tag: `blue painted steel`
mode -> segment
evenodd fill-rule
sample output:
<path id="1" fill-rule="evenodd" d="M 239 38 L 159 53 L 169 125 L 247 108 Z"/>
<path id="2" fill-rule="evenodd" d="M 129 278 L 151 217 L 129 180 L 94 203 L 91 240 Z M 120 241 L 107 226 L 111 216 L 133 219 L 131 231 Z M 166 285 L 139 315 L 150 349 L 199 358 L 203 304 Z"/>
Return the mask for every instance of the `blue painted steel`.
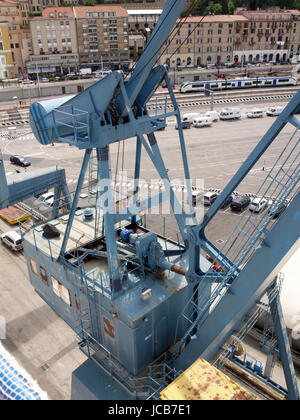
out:
<path id="1" fill-rule="evenodd" d="M 249 239 L 250 244 L 263 234 L 267 237 L 244 268 L 235 263 L 206 238 L 205 229 L 228 198 L 257 162 L 288 122 L 298 127 L 298 122 L 292 117 L 300 103 L 300 91 L 289 104 L 206 214 L 200 225 L 186 226 L 194 214 L 192 207 L 192 192 L 180 114 L 166 70 L 162 65 L 152 69 L 167 38 L 186 2 L 169 0 L 146 48 L 129 80 L 124 82 L 121 72 L 114 72 L 75 97 L 32 105 L 30 112 L 31 124 L 38 141 L 45 145 L 55 141 L 62 141 L 87 150 L 84 161 L 59 260 L 47 255 L 24 235 L 24 251 L 27 258 L 31 282 L 42 297 L 82 338 L 85 344 L 95 352 L 95 357 L 102 361 L 103 347 L 134 376 L 174 344 L 174 337 L 179 340 L 178 349 L 185 343 L 185 350 L 176 358 L 174 366 L 185 369 L 201 355 L 211 360 L 244 317 L 265 292 L 299 237 L 299 232 L 291 225 L 299 226 L 299 193 L 290 205 L 277 224 L 269 231 L 264 227 Z M 111 186 L 109 162 L 109 146 L 113 143 L 126 140 L 134 135 L 137 139 L 135 174 L 139 179 L 141 162 L 141 148 L 144 147 L 171 196 L 160 192 L 154 200 L 169 199 L 186 248 L 178 249 L 180 266 L 189 269 L 186 278 L 173 273 L 161 273 L 158 268 L 169 269 L 174 260 L 167 261 L 156 234 L 146 231 L 134 241 L 126 244 L 119 241 L 116 224 L 136 215 L 140 209 L 151 207 L 150 199 L 130 207 L 124 212 L 116 213 Z M 85 248 L 71 251 L 71 255 L 65 256 L 66 245 L 75 215 L 77 198 L 83 182 L 89 152 L 94 147 L 97 152 L 97 195 L 103 215 L 104 231 L 92 238 Z M 154 132 L 165 126 L 165 118 L 175 114 L 178 124 L 181 150 L 191 212 L 185 213 L 174 194 Z M 162 80 L 166 81 L 175 111 L 149 117 L 146 107 L 147 101 Z M 200 254 L 201 249 L 206 251 L 225 269 L 227 274 L 205 273 Z M 90 272 L 84 257 L 102 258 L 105 253 L 107 267 L 102 265 L 96 274 Z M 34 258 L 49 274 L 48 285 L 41 281 L 41 270 L 34 272 L 29 258 Z M 69 291 L 70 305 L 55 290 L 55 278 Z M 210 282 L 218 283 L 218 289 L 213 293 Z M 123 232 L 120 237 L 127 243 L 130 236 Z M 198 291 L 198 286 L 203 280 L 205 287 Z M 187 307 L 191 314 L 188 318 L 184 313 Z M 291 191 L 298 179 L 292 179 Z M 204 297 L 206 301 L 202 307 L 199 302 Z M 137 179 L 133 191 L 138 192 Z M 295 390 L 290 392 L 291 397 L 297 394 Z M 290 365 L 285 363 L 292 377 Z M 190 341 L 193 334 L 198 336 Z"/>
<path id="2" fill-rule="evenodd" d="M 246 266 L 242 270 L 231 286 L 230 293 L 225 294 L 209 316 L 201 322 L 197 332 L 197 339 L 191 341 L 184 352 L 178 357 L 175 363 L 176 367 L 184 370 L 200 356 L 210 361 L 230 336 L 234 330 L 241 322 L 245 316 L 251 309 L 261 298 L 274 280 L 274 275 L 277 274 L 300 244 L 299 233 L 295 226 L 300 226 L 300 192 L 298 194 L 274 227 L 267 235 L 263 246 L 257 250 Z"/>
<path id="3" fill-rule="evenodd" d="M 10 203 L 9 196 L 9 191 L 7 183 L 6 175 L 5 174 L 5 170 L 4 166 L 2 153 L 0 151 L 0 208 L 2 209 L 8 207 Z"/>
<path id="4" fill-rule="evenodd" d="M 257 361 L 254 364 L 253 368 L 255 372 L 262 373 L 263 373 L 263 367 L 261 362 Z"/>
<path id="5" fill-rule="evenodd" d="M 246 366 L 250 368 L 252 368 L 253 364 L 253 360 L 251 358 L 247 358 L 246 362 Z"/>
<path id="6" fill-rule="evenodd" d="M 125 243 L 129 243 L 130 241 L 130 236 L 133 232 L 132 230 L 124 229 L 122 229 L 120 233 L 120 239 Z"/>
<path id="7" fill-rule="evenodd" d="M 60 254 L 60 258 L 64 256 L 67 243 L 68 242 L 70 233 L 74 219 L 75 213 L 77 208 L 79 196 L 80 195 L 84 180 L 91 153 L 91 149 L 87 149 L 89 150 L 86 150 L 80 174 L 75 193 L 72 205 L 70 212 L 66 229 L 64 236 L 63 242 L 61 246 Z"/>
<path id="8" fill-rule="evenodd" d="M 6 177 L 4 172 L 0 173 L 1 184 L 0 191 L 0 208 L 5 208 L 10 205 L 12 205 L 52 188 L 55 188 L 55 198 L 64 197 L 66 205 L 69 208 L 71 200 L 66 181 L 65 170 L 57 166 L 44 169 L 41 169 L 19 174 L 18 173 L 9 175 Z M 0 160 L 0 172 L 3 167 Z M 54 204 L 58 203 L 59 200 L 55 200 Z"/>
<path id="9" fill-rule="evenodd" d="M 278 344 L 279 352 L 285 376 L 288 393 L 288 398 L 291 400 L 299 400 L 300 396 L 295 373 L 292 355 L 291 352 L 288 334 L 287 333 L 283 316 L 282 308 L 279 294 L 277 294 L 274 300 L 270 304 L 270 308 L 273 322 Z M 298 224 L 300 219 L 298 215 Z"/>
<path id="10" fill-rule="evenodd" d="M 159 56 L 160 51 L 176 23 L 176 21 L 185 7 L 186 1 L 184 0 L 169 0 L 165 6 L 162 14 L 152 33 L 151 37 L 147 45 L 134 70 L 130 79 L 126 85 L 126 88 L 131 105 L 135 102 L 137 96 L 143 87 L 149 75 Z"/>

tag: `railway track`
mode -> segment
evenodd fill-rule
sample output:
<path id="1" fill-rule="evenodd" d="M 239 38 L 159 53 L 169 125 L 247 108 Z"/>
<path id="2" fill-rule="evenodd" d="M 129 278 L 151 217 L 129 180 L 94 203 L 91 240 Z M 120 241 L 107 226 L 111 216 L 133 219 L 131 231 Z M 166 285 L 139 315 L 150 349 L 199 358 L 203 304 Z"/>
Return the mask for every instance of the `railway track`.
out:
<path id="1" fill-rule="evenodd" d="M 237 103 L 251 103 L 278 100 L 288 101 L 293 97 L 298 90 L 297 86 L 292 88 L 287 88 L 283 89 L 277 88 L 270 90 L 265 89 L 257 91 L 250 90 L 238 92 L 218 92 L 214 93 L 214 104 L 217 105 Z M 212 100 L 201 93 L 196 94 L 177 94 L 176 99 L 179 107 L 183 108 L 187 107 L 210 105 Z M 148 104 L 148 110 L 163 110 L 165 106 L 169 109 L 173 109 L 173 106 L 170 102 L 169 97 L 166 105 L 165 97 L 161 97 L 155 96 Z"/>

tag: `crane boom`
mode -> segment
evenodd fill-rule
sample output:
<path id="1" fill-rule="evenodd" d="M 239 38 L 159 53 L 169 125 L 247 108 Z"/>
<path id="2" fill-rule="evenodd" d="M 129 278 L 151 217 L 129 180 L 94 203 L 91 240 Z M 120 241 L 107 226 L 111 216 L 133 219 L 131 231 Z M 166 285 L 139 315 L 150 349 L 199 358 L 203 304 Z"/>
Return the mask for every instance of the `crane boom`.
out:
<path id="1" fill-rule="evenodd" d="M 178 18 L 182 12 L 186 4 L 185 0 L 172 0 L 167 2 L 162 14 L 152 34 L 150 39 L 133 72 L 131 77 L 126 85 L 127 93 L 132 106 L 141 89 L 144 85 L 152 69 L 155 64 L 160 53 L 161 49 L 167 40 Z"/>

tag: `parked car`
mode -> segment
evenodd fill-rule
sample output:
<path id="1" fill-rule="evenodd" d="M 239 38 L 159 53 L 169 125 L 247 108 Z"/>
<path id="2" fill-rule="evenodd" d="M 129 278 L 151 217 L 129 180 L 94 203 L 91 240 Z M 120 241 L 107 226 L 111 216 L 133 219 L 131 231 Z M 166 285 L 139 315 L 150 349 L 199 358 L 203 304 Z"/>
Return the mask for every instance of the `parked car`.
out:
<path id="1" fill-rule="evenodd" d="M 212 119 L 209 117 L 201 116 L 203 117 L 199 117 L 193 120 L 193 126 L 197 128 L 202 127 L 204 127 L 211 126 L 213 123 Z"/>
<path id="2" fill-rule="evenodd" d="M 213 122 L 218 122 L 219 120 L 219 116 L 218 112 L 214 111 L 207 111 L 205 114 L 206 117 L 210 117 L 211 118 Z"/>
<path id="3" fill-rule="evenodd" d="M 231 204 L 233 200 L 233 196 L 231 195 L 229 195 L 226 199 L 222 207 L 220 208 L 224 208 Z"/>
<path id="4" fill-rule="evenodd" d="M 240 119 L 241 117 L 241 113 L 239 108 L 224 108 L 220 113 L 220 119 L 223 120 L 229 120 Z"/>
<path id="5" fill-rule="evenodd" d="M 287 206 L 287 204 L 286 203 L 282 203 L 278 206 L 279 207 L 274 209 L 270 208 L 268 211 L 268 212 L 271 216 L 273 220 L 274 219 L 280 217 L 282 213 L 286 210 Z"/>
<path id="6" fill-rule="evenodd" d="M 21 156 L 10 156 L 10 162 L 13 164 L 23 167 L 27 167 L 31 165 L 31 162 L 23 157 Z"/>
<path id="7" fill-rule="evenodd" d="M 247 117 L 250 118 L 262 118 L 264 116 L 263 111 L 263 110 L 256 108 L 252 110 L 247 113 Z"/>
<path id="8" fill-rule="evenodd" d="M 231 210 L 234 211 L 239 212 L 243 210 L 247 207 L 248 207 L 251 201 L 251 200 L 249 197 L 245 196 L 239 196 L 232 201 L 231 206 Z"/>
<path id="9" fill-rule="evenodd" d="M 192 125 L 193 124 L 189 121 L 181 121 L 182 129 L 190 129 Z M 178 124 L 176 124 L 175 127 L 175 129 L 179 130 L 178 129 Z"/>
<path id="10" fill-rule="evenodd" d="M 32 80 L 28 79 L 25 79 L 21 82 L 24 84 L 33 84 L 34 82 Z"/>
<path id="11" fill-rule="evenodd" d="M 9 231 L 11 232 L 4 233 L 1 237 L 1 243 L 9 248 L 14 251 L 21 251 L 23 248 L 22 239 L 19 233 L 18 233 L 14 231 Z"/>
<path id="12" fill-rule="evenodd" d="M 266 113 L 269 116 L 279 116 L 283 110 L 283 107 L 281 106 L 273 106 L 269 107 Z"/>
<path id="13" fill-rule="evenodd" d="M 182 122 L 184 122 L 189 121 L 187 122 L 193 123 L 193 121 L 197 118 L 201 116 L 199 113 L 185 113 L 187 114 L 183 114 L 182 118 Z"/>
<path id="14" fill-rule="evenodd" d="M 44 202 L 48 200 L 53 198 L 54 197 L 54 193 L 52 192 L 48 192 L 39 196 L 38 200 Z"/>
<path id="15" fill-rule="evenodd" d="M 41 83 L 48 83 L 49 81 L 49 79 L 44 77 L 45 78 L 42 78 L 40 79 Z"/>
<path id="16" fill-rule="evenodd" d="M 209 206 L 213 204 L 216 199 L 218 195 L 217 193 L 209 192 L 208 192 L 204 194 L 204 205 L 205 205 Z"/>
<path id="17" fill-rule="evenodd" d="M 253 199 L 250 205 L 249 210 L 254 212 L 257 213 L 261 212 L 262 211 L 266 208 L 268 203 L 266 199 L 257 197 L 258 198 Z"/>
<path id="18" fill-rule="evenodd" d="M 54 203 L 54 196 L 44 201 L 43 203 L 47 206 L 51 208 L 53 207 Z"/>
<path id="19" fill-rule="evenodd" d="M 69 80 L 73 80 L 78 79 L 78 76 L 74 73 L 70 72 L 72 73 L 68 73 L 67 76 L 67 77 Z"/>

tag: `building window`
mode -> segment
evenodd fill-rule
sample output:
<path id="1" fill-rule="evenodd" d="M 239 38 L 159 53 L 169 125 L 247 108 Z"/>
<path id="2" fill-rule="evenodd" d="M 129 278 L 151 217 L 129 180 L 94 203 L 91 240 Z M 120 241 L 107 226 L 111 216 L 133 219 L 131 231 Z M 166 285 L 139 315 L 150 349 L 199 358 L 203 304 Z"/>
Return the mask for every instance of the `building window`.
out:
<path id="1" fill-rule="evenodd" d="M 71 306 L 70 294 L 68 289 L 64 286 L 52 276 L 51 275 L 52 286 L 53 292 L 65 303 Z"/>
<path id="2" fill-rule="evenodd" d="M 38 270 L 37 265 L 35 261 L 31 256 L 30 259 L 30 264 L 31 270 L 33 274 L 38 275 Z"/>
<path id="3" fill-rule="evenodd" d="M 46 270 L 41 266 L 40 267 L 40 273 L 42 281 L 48 286 L 49 286 L 47 276 Z"/>

